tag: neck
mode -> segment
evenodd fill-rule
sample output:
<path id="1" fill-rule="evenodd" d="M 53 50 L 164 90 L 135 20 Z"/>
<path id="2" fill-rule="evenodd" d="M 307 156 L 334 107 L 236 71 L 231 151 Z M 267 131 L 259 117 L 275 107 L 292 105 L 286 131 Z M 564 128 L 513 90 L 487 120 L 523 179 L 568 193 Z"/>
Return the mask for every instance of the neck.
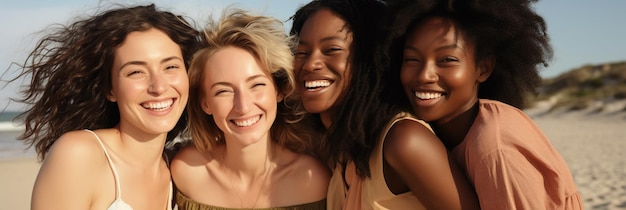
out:
<path id="1" fill-rule="evenodd" d="M 478 113 L 478 101 L 472 107 L 450 120 L 446 122 L 434 122 L 430 123 L 433 130 L 448 150 L 452 150 L 462 142 L 467 134 L 473 123 Z"/>
<path id="2" fill-rule="evenodd" d="M 138 166 L 154 166 L 158 168 L 158 166 L 161 162 L 163 158 L 163 152 L 166 138 L 166 134 L 152 135 L 148 135 L 144 133 L 133 133 L 131 129 L 125 129 L 117 127 L 116 129 L 120 137 L 120 149 L 124 154 L 125 161 Z M 131 130 L 131 132 L 127 132 L 127 130 Z"/>
<path id="3" fill-rule="evenodd" d="M 230 184 L 232 193 L 237 196 L 241 208 L 254 208 L 262 194 L 269 196 L 265 189 L 266 183 L 276 165 L 271 160 L 274 153 L 273 148 L 273 142 L 269 141 L 263 141 L 244 147 L 228 146 L 228 142 L 223 150 L 222 157 L 223 171 Z"/>
<path id="4" fill-rule="evenodd" d="M 271 161 L 273 157 L 273 142 L 269 141 L 261 141 L 254 144 L 244 147 L 228 146 L 227 143 L 222 154 L 223 158 L 222 159 L 224 166 L 243 181 L 248 180 L 254 180 L 255 177 L 262 176 L 266 173 L 269 167 L 272 163 Z"/>
<path id="5" fill-rule="evenodd" d="M 319 115 L 322 123 L 327 130 L 332 124 L 332 114 L 330 113 L 320 113 Z"/>

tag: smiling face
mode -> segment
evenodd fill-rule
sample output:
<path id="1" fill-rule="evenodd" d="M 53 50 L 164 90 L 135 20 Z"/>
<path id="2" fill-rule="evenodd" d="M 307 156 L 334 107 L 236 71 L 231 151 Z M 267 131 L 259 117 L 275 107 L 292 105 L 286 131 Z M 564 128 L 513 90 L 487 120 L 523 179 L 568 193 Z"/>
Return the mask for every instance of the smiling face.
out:
<path id="1" fill-rule="evenodd" d="M 276 117 L 277 104 L 281 99 L 270 76 L 267 72 L 262 69 L 253 55 L 247 51 L 236 47 L 227 47 L 219 50 L 209 57 L 204 67 L 204 94 L 202 98 L 202 108 L 205 113 L 212 115 L 216 124 L 224 133 L 227 142 L 246 145 L 254 143 L 260 140 L 269 138 L 268 133 Z M 236 139 L 239 141 L 232 141 L 228 139 Z"/>
<path id="2" fill-rule="evenodd" d="M 401 71 L 401 82 L 412 106 L 417 115 L 426 121 L 438 124 L 445 123 L 471 108 L 478 100 L 477 96 L 479 83 L 485 81 L 489 75 L 490 71 L 485 65 L 476 65 L 474 58 L 474 48 L 457 29 L 452 22 L 446 19 L 436 17 L 425 20 L 408 34 L 404 47 Z"/>
<path id="3" fill-rule="evenodd" d="M 326 121 L 332 113 L 332 107 L 336 105 L 348 85 L 350 77 L 350 73 L 349 58 L 352 41 L 352 36 L 344 20 L 334 14 L 328 9 L 321 9 L 310 16 L 305 22 L 299 34 L 299 41 L 295 53 L 296 57 L 294 66 L 297 82 L 297 89 L 301 96 L 305 108 L 308 112 L 321 114 L 322 121 Z"/>
<path id="4" fill-rule="evenodd" d="M 138 31 L 129 33 L 124 41 L 115 51 L 112 73 L 112 89 L 108 97 L 109 101 L 117 102 L 120 113 L 120 128 L 127 131 L 142 132 L 153 135 L 158 134 L 165 134 L 174 128 L 185 108 L 188 98 L 189 82 L 180 47 L 164 33 L 156 29 L 152 29 L 145 31 Z"/>

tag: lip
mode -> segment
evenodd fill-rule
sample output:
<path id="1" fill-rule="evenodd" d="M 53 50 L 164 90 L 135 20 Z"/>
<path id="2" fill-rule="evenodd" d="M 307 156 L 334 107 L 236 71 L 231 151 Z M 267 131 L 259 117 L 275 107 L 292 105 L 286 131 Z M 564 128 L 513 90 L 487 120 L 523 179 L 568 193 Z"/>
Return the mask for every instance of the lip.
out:
<path id="1" fill-rule="evenodd" d="M 336 80 L 332 77 L 326 75 L 314 74 L 306 74 L 308 75 L 303 75 L 299 77 L 298 85 L 301 89 L 303 94 L 315 94 L 323 92 L 334 84 Z M 315 82 L 313 81 L 317 81 L 318 84 L 329 83 L 328 86 L 320 86 L 316 88 L 307 88 L 306 85 L 307 82 Z"/>
<path id="2" fill-rule="evenodd" d="M 167 98 L 165 99 L 158 99 L 147 101 L 140 103 L 140 105 L 143 109 L 153 113 L 164 114 L 166 114 L 173 109 L 174 106 L 176 106 L 177 98 Z"/>
<path id="3" fill-rule="evenodd" d="M 254 127 L 259 124 L 263 116 L 262 114 L 257 114 L 259 115 L 255 115 L 247 117 L 242 117 L 234 119 L 231 119 L 229 120 L 230 124 L 239 129 L 245 129 Z"/>
<path id="4" fill-rule="evenodd" d="M 437 103 L 444 99 L 446 95 L 445 92 L 441 91 L 431 90 L 412 90 L 411 92 L 412 97 L 411 97 L 416 106 L 423 107 L 433 106 Z"/>
<path id="5" fill-rule="evenodd" d="M 332 80 L 322 79 L 320 80 L 307 80 L 303 81 L 303 88 L 305 91 L 312 92 L 320 91 L 329 87 L 333 85 L 334 81 Z"/>

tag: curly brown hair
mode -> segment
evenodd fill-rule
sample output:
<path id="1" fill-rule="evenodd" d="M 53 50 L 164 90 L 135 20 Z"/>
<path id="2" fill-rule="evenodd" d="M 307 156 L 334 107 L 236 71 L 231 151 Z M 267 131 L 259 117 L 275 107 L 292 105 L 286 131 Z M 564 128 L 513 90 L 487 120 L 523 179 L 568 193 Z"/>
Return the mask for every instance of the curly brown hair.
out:
<path id="1" fill-rule="evenodd" d="M 120 114 L 116 103 L 108 101 L 106 96 L 112 89 L 111 69 L 116 48 L 121 45 L 129 33 L 137 31 L 145 31 L 154 28 L 164 32 L 180 47 L 187 67 L 192 55 L 200 45 L 199 32 L 180 16 L 156 8 L 154 4 L 108 10 L 101 13 L 75 22 L 69 25 L 53 25 L 50 32 L 42 38 L 21 66 L 21 72 L 16 78 L 30 79 L 30 84 L 22 92 L 22 98 L 15 100 L 29 105 L 26 111 L 21 113 L 16 119 L 23 119 L 25 126 L 24 133 L 17 138 L 24 141 L 30 147 L 34 145 L 40 159 L 44 158 L 48 149 L 63 134 L 71 130 L 111 128 L 120 121 Z M 174 129 L 168 133 L 166 143 L 171 141 L 186 129 L 187 119 L 184 112 Z"/>
<path id="2" fill-rule="evenodd" d="M 391 66 L 391 72 L 387 82 L 390 86 L 388 92 L 395 95 L 393 100 L 407 108 L 406 97 L 400 86 L 399 75 L 401 61 L 402 45 L 408 32 L 425 20 L 432 17 L 441 17 L 450 20 L 465 38 L 473 43 L 476 63 L 490 56 L 495 57 L 495 65 L 493 71 L 488 79 L 480 85 L 477 97 L 498 100 L 519 108 L 524 108 L 527 93 L 536 94 L 536 89 L 541 83 L 539 72 L 541 66 L 547 66 L 549 61 L 552 57 L 552 50 L 544 19 L 534 11 L 531 5 L 537 0 L 470 0 L 458 1 L 426 0 L 418 1 L 398 0 L 389 2 L 389 16 L 394 24 L 389 28 L 392 41 L 390 52 Z"/>

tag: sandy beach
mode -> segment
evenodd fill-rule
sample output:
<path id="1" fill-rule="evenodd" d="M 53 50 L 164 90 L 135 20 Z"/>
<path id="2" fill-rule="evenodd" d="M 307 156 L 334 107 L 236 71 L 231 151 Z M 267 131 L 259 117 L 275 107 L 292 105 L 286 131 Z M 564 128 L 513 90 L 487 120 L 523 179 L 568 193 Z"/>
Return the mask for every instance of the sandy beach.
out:
<path id="1" fill-rule="evenodd" d="M 564 111 L 558 111 L 547 113 L 542 108 L 526 111 L 550 139 L 555 147 L 565 159 L 573 175 L 574 179 L 583 199 L 584 208 L 590 210 L 626 210 L 626 153 L 626 111 L 622 111 L 626 105 L 624 101 L 607 105 L 602 109 L 591 107 L 585 110 L 572 112 Z"/>
<path id="2" fill-rule="evenodd" d="M 527 110 L 527 112 L 543 130 L 567 162 L 575 180 L 578 188 L 582 195 L 585 209 L 594 210 L 626 210 L 626 154 L 626 111 L 621 111 L 626 104 L 617 104 L 614 109 L 608 108 L 601 111 L 586 110 L 573 112 L 559 111 L 547 113 L 541 108 Z M 39 168 L 39 164 L 34 157 L 0 159 L 0 201 L 3 209 L 29 209 L 30 195 L 35 177 Z"/>
<path id="3" fill-rule="evenodd" d="M 0 205 L 2 205 L 1 209 L 24 210 L 30 209 L 30 199 L 32 188 L 40 165 L 35 157 L 18 157 L 14 158 L 8 158 L 0 159 Z"/>

